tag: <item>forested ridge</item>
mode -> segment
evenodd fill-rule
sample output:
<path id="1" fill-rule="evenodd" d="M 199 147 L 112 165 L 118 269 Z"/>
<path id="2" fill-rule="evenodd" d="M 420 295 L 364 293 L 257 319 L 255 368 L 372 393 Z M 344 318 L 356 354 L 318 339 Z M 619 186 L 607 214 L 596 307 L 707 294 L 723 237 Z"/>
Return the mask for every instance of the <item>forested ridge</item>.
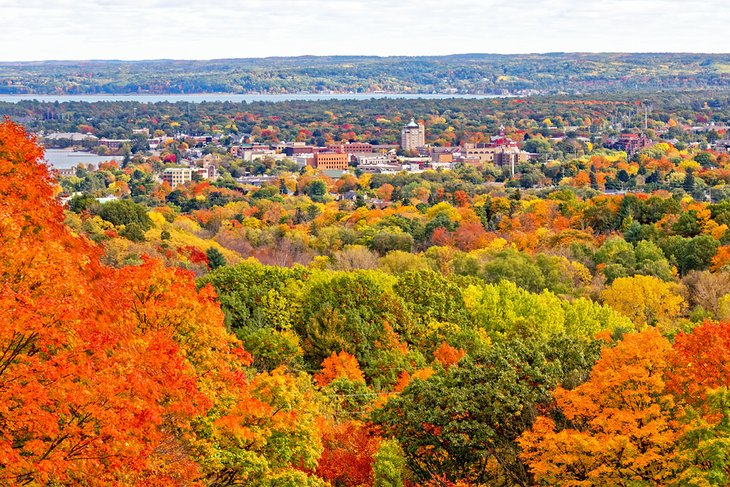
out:
<path id="1" fill-rule="evenodd" d="M 730 86 L 730 56 L 725 54 L 633 53 L 549 53 L 545 54 L 469 54 L 413 57 L 313 56 L 210 60 L 206 61 L 170 60 L 139 61 L 59 61 L 0 63 L 0 94 L 99 94 L 162 93 L 300 93 L 352 92 L 435 93 L 445 92 L 498 94 L 537 91 L 545 93 L 715 88 L 726 89 Z"/>
<path id="2" fill-rule="evenodd" d="M 707 204 L 664 192 L 652 195 L 582 196 L 564 188 L 545 196 L 483 194 L 436 173 L 411 182 L 400 176 L 345 176 L 337 182 L 307 170 L 296 180 L 243 193 L 199 181 L 178 189 L 152 186 L 143 199 L 102 203 L 80 196 L 65 210 L 56 200 L 59 184 L 40 160 L 42 151 L 21 127 L 7 121 L 0 125 L 0 306 L 5 324 L 0 329 L 0 485 L 245 485 L 258 486 L 727 485 L 730 480 L 730 412 L 728 354 L 730 350 L 728 203 Z M 327 187 L 377 190 L 382 201 L 403 200 L 383 208 L 331 201 Z M 667 146 L 635 164 L 663 163 L 664 155 L 697 164 L 697 154 Z M 607 169 L 624 162 L 598 155 L 593 164 Z M 109 163 L 104 170 L 122 182 L 124 171 Z M 726 156 L 711 155 L 721 165 Z"/>

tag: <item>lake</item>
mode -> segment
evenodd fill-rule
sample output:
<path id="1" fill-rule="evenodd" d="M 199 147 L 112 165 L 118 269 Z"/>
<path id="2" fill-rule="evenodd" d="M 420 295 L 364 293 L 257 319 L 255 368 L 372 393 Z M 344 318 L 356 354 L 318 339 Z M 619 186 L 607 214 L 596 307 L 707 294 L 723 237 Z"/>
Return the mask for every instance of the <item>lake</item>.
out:
<path id="1" fill-rule="evenodd" d="M 150 103 L 167 102 L 190 102 L 194 103 L 207 102 L 267 102 L 300 101 L 347 100 L 392 99 L 479 99 L 501 98 L 501 95 L 470 94 L 404 94 L 382 93 L 354 93 L 350 94 L 142 94 L 120 95 L 39 95 L 28 94 L 16 95 L 0 95 L 0 102 L 8 102 L 15 103 L 25 100 L 36 100 L 42 102 L 98 102 L 105 101 Z"/>
<path id="2" fill-rule="evenodd" d="M 102 162 L 113 160 L 121 161 L 123 157 L 115 156 L 99 156 L 91 153 L 59 149 L 45 149 L 45 160 L 53 167 L 57 169 L 66 169 L 71 168 L 81 163 L 86 164 L 94 164 L 95 166 Z"/>

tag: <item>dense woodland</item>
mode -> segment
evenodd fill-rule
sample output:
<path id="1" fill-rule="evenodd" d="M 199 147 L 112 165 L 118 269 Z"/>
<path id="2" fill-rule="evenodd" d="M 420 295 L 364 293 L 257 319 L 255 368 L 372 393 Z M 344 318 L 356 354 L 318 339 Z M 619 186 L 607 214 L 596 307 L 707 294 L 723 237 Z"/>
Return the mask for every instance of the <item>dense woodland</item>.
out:
<path id="1" fill-rule="evenodd" d="M 196 181 L 174 189 L 156 182 L 153 174 L 185 149 L 171 141 L 160 156 L 148 156 L 143 146 L 116 162 L 57 181 L 39 161 L 41 150 L 17 124 L 0 124 L 0 306 L 7 321 L 0 333 L 0 482 L 12 485 L 92 485 L 113 485 L 392 486 L 595 485 L 717 486 L 730 483 L 730 320 L 730 204 L 721 199 L 730 169 L 727 155 L 707 149 L 708 137 L 685 128 L 698 123 L 727 121 L 727 103 L 708 96 L 683 109 L 677 100 L 656 110 L 651 119 L 655 131 L 673 130 L 674 143 L 662 142 L 631 157 L 577 140 L 572 152 L 548 138 L 553 126 L 580 132 L 616 116 L 615 105 L 560 100 L 464 102 L 464 109 L 435 114 L 440 102 L 431 102 L 427 127 L 431 138 L 457 144 L 470 132 L 487 134 L 499 123 L 510 133 L 544 141 L 545 160 L 509 176 L 500 167 L 458 167 L 453 171 L 387 175 L 347 174 L 335 180 L 309 168 L 299 172 L 275 159 L 245 165 L 217 152 L 223 176 L 216 182 Z M 27 102 L 11 108 L 31 126 L 65 130 L 84 122 L 99 132 L 159 122 L 160 131 L 190 130 L 197 115 L 211 132 L 241 108 L 223 105 L 58 104 L 52 117 L 40 115 L 49 107 Z M 310 121 L 328 128 L 318 136 L 356 141 L 377 117 L 333 103 L 327 119 Z M 242 112 L 235 135 L 269 124 L 277 128 L 313 109 L 294 102 L 284 108 L 261 104 Z M 234 182 L 238 172 L 276 175 L 276 183 L 252 188 Z M 407 109 L 390 100 L 352 106 L 381 113 Z M 63 208 L 55 196 L 80 192 Z M 112 193 L 121 198 L 101 205 L 95 197 Z M 607 195 L 614 182 L 630 192 Z M 528 175 L 544 189 L 528 189 Z M 519 128 L 522 119 L 536 124 Z"/>
<path id="2" fill-rule="evenodd" d="M 499 94 L 538 91 L 546 93 L 568 92 L 572 93 L 606 91 L 716 88 L 727 89 L 730 85 L 730 57 L 726 54 L 621 54 L 554 53 L 513 55 L 469 54 L 434 57 L 282 57 L 259 59 L 230 59 L 206 61 L 54 61 L 30 63 L 0 63 L 0 94 L 79 94 L 180 93 L 246 93 L 353 92 L 436 93 L 446 92 Z"/>

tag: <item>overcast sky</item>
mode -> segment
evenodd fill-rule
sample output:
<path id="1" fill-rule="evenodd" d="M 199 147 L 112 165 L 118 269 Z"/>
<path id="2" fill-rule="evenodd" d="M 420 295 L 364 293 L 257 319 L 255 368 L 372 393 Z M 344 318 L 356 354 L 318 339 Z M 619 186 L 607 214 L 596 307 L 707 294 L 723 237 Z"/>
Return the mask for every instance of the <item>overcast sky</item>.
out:
<path id="1" fill-rule="evenodd" d="M 562 51 L 599 52 L 730 52 L 730 0 L 237 0 L 0 0 L 0 61 L 64 59 L 197 59 L 305 55 L 355 54 L 380 55 L 417 55 L 467 53 L 513 53 Z"/>

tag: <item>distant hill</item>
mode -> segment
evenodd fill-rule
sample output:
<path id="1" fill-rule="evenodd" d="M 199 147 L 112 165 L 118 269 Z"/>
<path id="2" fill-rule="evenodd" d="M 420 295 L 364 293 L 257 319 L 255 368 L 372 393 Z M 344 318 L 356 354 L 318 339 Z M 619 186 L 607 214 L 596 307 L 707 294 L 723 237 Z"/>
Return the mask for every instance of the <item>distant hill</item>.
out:
<path id="1" fill-rule="evenodd" d="M 310 56 L 211 60 L 207 61 L 180 60 L 126 61 L 57 61 L 0 63 L 0 94 L 47 94 L 212 93 L 375 92 L 412 93 L 453 92 L 458 93 L 523 94 L 537 91 L 542 93 L 644 90 L 730 89 L 730 54 L 634 53 L 549 53 L 519 55 L 465 54 L 446 56 L 396 57 L 343 56 L 321 57 Z"/>

